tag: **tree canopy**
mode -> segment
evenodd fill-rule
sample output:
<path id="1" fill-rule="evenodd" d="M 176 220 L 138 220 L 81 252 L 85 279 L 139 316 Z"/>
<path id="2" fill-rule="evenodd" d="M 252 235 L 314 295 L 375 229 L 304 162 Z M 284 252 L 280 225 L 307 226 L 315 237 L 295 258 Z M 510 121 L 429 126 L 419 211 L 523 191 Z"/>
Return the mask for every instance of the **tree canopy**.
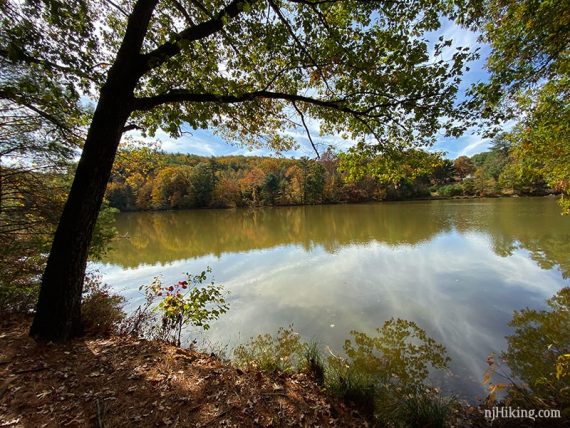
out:
<path id="1" fill-rule="evenodd" d="M 489 81 L 477 84 L 472 91 L 473 98 L 467 103 L 476 116 L 481 113 L 485 126 L 482 130 L 487 133 L 494 133 L 504 127 L 504 120 L 515 120 L 515 127 L 503 137 L 510 142 L 519 162 L 518 175 L 534 170 L 543 175 L 549 184 L 566 196 L 570 190 L 570 146 L 568 129 L 570 105 L 569 65 L 570 55 L 570 3 L 566 0 L 561 1 L 535 0 L 490 0 L 485 3 L 486 14 L 479 16 L 476 27 L 482 31 L 482 38 L 492 49 L 486 64 L 491 76 Z M 563 196 L 562 205 L 566 214 L 570 208 L 570 203 Z"/>

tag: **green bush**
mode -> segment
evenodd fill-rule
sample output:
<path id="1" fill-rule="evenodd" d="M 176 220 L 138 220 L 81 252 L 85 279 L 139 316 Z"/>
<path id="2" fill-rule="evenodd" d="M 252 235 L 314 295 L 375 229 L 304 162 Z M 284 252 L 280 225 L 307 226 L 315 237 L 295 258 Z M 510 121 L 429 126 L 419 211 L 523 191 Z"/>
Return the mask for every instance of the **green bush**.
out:
<path id="1" fill-rule="evenodd" d="M 439 188 L 438 193 L 440 196 L 447 197 L 451 197 L 456 196 L 463 195 L 464 191 L 463 186 L 460 184 L 454 184 L 450 185 L 446 185 Z"/>
<path id="2" fill-rule="evenodd" d="M 325 385 L 328 392 L 340 398 L 344 401 L 353 405 L 364 415 L 371 420 L 374 416 L 378 392 L 378 387 L 376 379 L 368 373 L 351 366 L 343 359 L 337 357 L 328 359 L 326 367 Z"/>
<path id="3" fill-rule="evenodd" d="M 328 358 L 327 367 L 326 385 L 330 392 L 355 405 L 367 416 L 372 419 L 386 419 L 381 410 L 390 407 L 390 403 L 395 403 L 396 409 L 400 407 L 399 401 L 423 393 L 426 388 L 426 382 L 430 368 L 445 369 L 449 361 L 444 347 L 431 338 L 414 322 L 398 319 L 390 319 L 377 329 L 374 337 L 361 332 L 352 331 L 353 340 L 345 340 L 344 351 L 346 357 L 332 356 Z"/>

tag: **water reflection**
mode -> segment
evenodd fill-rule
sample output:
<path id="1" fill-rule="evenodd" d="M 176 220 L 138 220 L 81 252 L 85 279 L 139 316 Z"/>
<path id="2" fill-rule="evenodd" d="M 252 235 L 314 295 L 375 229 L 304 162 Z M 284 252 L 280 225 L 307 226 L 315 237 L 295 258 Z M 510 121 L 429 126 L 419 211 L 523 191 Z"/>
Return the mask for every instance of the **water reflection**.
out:
<path id="1" fill-rule="evenodd" d="M 108 255 L 106 262 L 131 268 L 146 264 L 167 263 L 182 259 L 271 248 L 282 245 L 299 245 L 308 251 L 317 246 L 332 253 L 349 244 L 363 244 L 374 241 L 396 246 L 407 244 L 412 245 L 431 240 L 434 236 L 454 229 L 462 233 L 473 231 L 483 232 L 491 236 L 493 251 L 500 256 L 510 256 L 519 247 L 529 251 L 533 260 L 546 270 L 558 266 L 566 278 L 570 273 L 570 222 L 560 214 L 554 201 L 540 199 L 504 200 L 442 201 L 329 206 L 284 207 L 249 210 L 211 210 L 150 213 L 127 213 L 119 216 L 117 227 L 127 237 L 114 243 L 115 250 Z"/>
<path id="2" fill-rule="evenodd" d="M 502 354 L 502 358 L 508 366 L 516 380 L 517 387 L 510 387 L 508 397 L 516 403 L 528 408 L 543 408 L 560 409 L 566 418 L 570 418 L 570 288 L 563 288 L 554 296 L 547 301 L 548 310 L 538 310 L 526 308 L 515 312 L 510 324 L 515 330 L 514 334 L 507 337 L 508 346 L 506 351 Z"/>
<path id="3" fill-rule="evenodd" d="M 131 239 L 119 241 L 101 269 L 106 281 L 124 293 L 135 307 L 141 297 L 136 288 L 161 273 L 165 282 L 179 280 L 183 272 L 198 272 L 208 265 L 213 268 L 217 283 L 222 283 L 231 291 L 230 311 L 214 324 L 208 334 L 210 339 L 232 346 L 260 333 L 274 331 L 291 323 L 308 339 L 314 338 L 334 349 L 342 349 L 343 341 L 352 329 L 370 333 L 392 317 L 416 321 L 431 337 L 445 345 L 452 360 L 451 368 L 459 377 L 437 379 L 444 388 L 472 398 L 486 395 L 480 383 L 487 354 L 505 347 L 505 336 L 511 333 L 508 323 L 514 310 L 523 307 L 543 308 L 545 299 L 569 283 L 564 278 L 570 274 L 570 219 L 561 216 L 555 201 L 544 199 L 436 201 L 402 203 L 302 207 L 253 210 L 121 214 L 117 227 Z"/>

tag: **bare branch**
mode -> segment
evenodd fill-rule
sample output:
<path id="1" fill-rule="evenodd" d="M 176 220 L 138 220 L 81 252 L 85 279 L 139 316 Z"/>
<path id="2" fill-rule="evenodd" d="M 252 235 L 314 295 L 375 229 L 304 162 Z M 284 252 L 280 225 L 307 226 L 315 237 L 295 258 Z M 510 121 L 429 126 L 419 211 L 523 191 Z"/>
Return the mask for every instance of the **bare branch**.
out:
<path id="1" fill-rule="evenodd" d="M 107 3 L 113 7 L 125 16 L 128 17 L 129 15 L 129 13 L 119 5 L 114 2 L 111 0 L 103 0 Z"/>
<path id="2" fill-rule="evenodd" d="M 298 108 L 295 102 L 292 102 L 292 104 L 295 109 L 299 115 L 302 122 L 303 127 L 304 127 L 311 145 L 314 150 L 316 154 L 317 159 L 320 159 L 320 155 L 311 136 L 311 134 L 306 124 L 303 112 Z"/>

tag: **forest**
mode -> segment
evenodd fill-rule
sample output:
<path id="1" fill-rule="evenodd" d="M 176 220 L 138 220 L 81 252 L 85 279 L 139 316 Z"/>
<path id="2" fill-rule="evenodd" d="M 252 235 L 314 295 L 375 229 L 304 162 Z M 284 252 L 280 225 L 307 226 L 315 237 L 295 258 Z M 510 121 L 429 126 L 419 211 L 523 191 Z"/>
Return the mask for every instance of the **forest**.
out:
<path id="1" fill-rule="evenodd" d="M 375 175 L 360 168 L 360 175 L 355 177 L 349 173 L 354 156 L 351 152 L 337 154 L 330 148 L 318 159 L 303 158 L 299 159 L 243 156 L 211 157 L 166 153 L 146 148 L 119 151 L 106 192 L 108 205 L 121 211 L 245 207 L 341 203 L 438 197 L 459 197 L 464 196 L 483 197 L 555 194 L 558 189 L 549 188 L 538 168 L 522 168 L 505 141 L 498 141 L 490 150 L 470 157 L 461 156 L 452 161 L 437 153 L 429 153 L 418 150 L 406 152 L 396 160 L 392 159 L 389 166 L 379 155 L 366 161 L 369 168 L 374 164 L 382 164 L 381 175 Z M 390 176 L 391 171 L 400 171 L 395 175 Z"/>

